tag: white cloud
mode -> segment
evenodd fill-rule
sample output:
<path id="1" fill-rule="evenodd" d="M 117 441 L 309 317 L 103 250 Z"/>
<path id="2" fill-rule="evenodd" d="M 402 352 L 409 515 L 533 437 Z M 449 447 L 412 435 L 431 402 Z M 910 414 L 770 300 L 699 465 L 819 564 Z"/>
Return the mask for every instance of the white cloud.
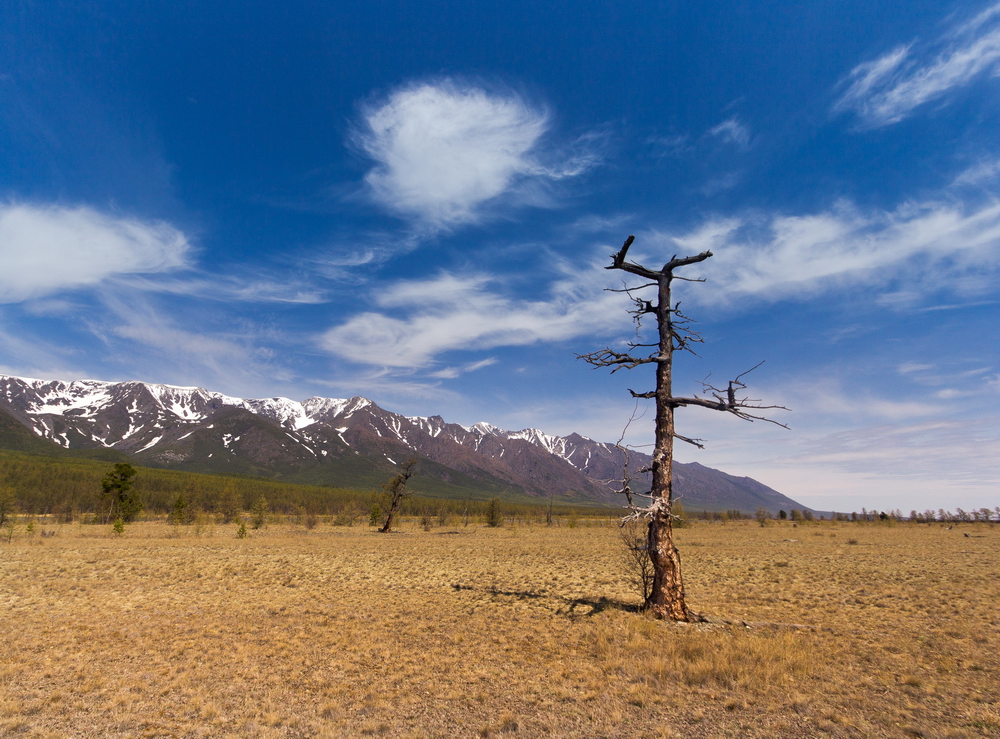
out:
<path id="1" fill-rule="evenodd" d="M 833 290 L 888 285 L 912 297 L 896 307 L 910 307 L 933 292 L 973 292 L 994 289 L 1000 268 L 1000 202 L 967 213 L 952 203 L 907 204 L 894 211 L 864 214 L 846 205 L 814 215 L 711 219 L 693 232 L 677 237 L 653 232 L 641 235 L 632 251 L 639 262 L 647 258 L 642 252 L 692 254 L 711 249 L 716 257 L 697 266 L 691 276 L 705 275 L 709 280 L 683 298 L 720 307 L 751 296 L 759 300 L 815 297 Z M 444 273 L 426 280 L 403 281 L 375 287 L 371 299 L 376 309 L 355 315 L 324 333 L 319 343 L 325 350 L 353 362 L 395 368 L 428 368 L 441 353 L 457 350 L 487 350 L 504 346 L 520 346 L 622 330 L 628 321 L 624 296 L 601 292 L 607 286 L 619 286 L 620 275 L 606 271 L 608 247 L 603 247 L 595 261 L 561 265 L 562 275 L 553 280 L 548 296 L 535 300 L 518 300 L 505 296 L 492 276 Z M 440 367 L 438 377 L 446 380 L 464 370 Z"/>
<path id="2" fill-rule="evenodd" d="M 926 295 L 930 289 L 974 293 L 992 289 L 1000 264 L 1000 202 L 991 202 L 977 209 L 965 209 L 953 203 L 908 203 L 891 212 L 862 213 L 844 203 L 833 210 L 805 216 L 774 216 L 767 218 L 722 218 L 710 220 L 691 233 L 670 240 L 688 254 L 711 249 L 716 257 L 699 266 L 710 282 L 691 296 L 701 302 L 727 302 L 740 295 L 753 295 L 766 299 L 812 295 L 837 287 L 885 284 L 895 279 L 895 289 L 905 294 Z"/>
<path id="3" fill-rule="evenodd" d="M 361 372 L 347 372 L 336 378 L 316 377 L 308 379 L 310 386 L 326 387 L 325 394 L 332 394 L 336 397 L 351 397 L 355 395 L 363 395 L 383 406 L 405 415 L 424 415 L 439 414 L 453 421 L 447 410 L 450 407 L 463 407 L 469 404 L 469 399 L 443 387 L 437 378 L 430 381 L 412 378 L 395 369 L 367 367 Z"/>
<path id="4" fill-rule="evenodd" d="M 121 278 L 119 282 L 147 293 L 161 293 L 215 301 L 261 303 L 319 304 L 327 300 L 325 293 L 307 281 L 290 281 L 284 278 L 258 279 L 240 276 L 215 274 L 211 276 L 185 276 L 176 280 L 159 276 L 155 279 L 136 277 Z"/>
<path id="5" fill-rule="evenodd" d="M 577 175 L 593 163 L 586 146 L 556 167 L 543 166 L 536 150 L 540 139 L 549 126 L 547 112 L 534 108 L 514 93 L 494 94 L 475 86 L 446 80 L 437 82 L 415 84 L 395 91 L 379 104 L 369 106 L 363 111 L 364 129 L 355 135 L 363 150 L 379 164 L 365 176 L 376 200 L 399 213 L 438 227 L 476 220 L 478 206 L 511 190 L 517 182 L 527 177 L 549 179 Z"/>
<path id="6" fill-rule="evenodd" d="M 379 290 L 373 300 L 386 312 L 365 312 L 326 332 L 321 339 L 321 346 L 332 353 L 358 363 L 403 368 L 416 368 L 431 365 L 437 355 L 453 350 L 481 350 L 504 346 L 522 346 L 544 341 L 556 341 L 601 331 L 624 324 L 627 319 L 621 297 L 602 292 L 608 273 L 595 263 L 555 282 L 548 300 L 526 301 L 506 297 L 497 290 L 488 276 L 443 273 L 432 279 L 394 283 Z"/>
<path id="7" fill-rule="evenodd" d="M 716 137 L 723 141 L 744 149 L 749 146 L 751 138 L 749 129 L 735 118 L 730 118 L 709 130 L 709 135 Z"/>
<path id="8" fill-rule="evenodd" d="M 950 91 L 968 85 L 979 76 L 988 73 L 996 77 L 1000 61 L 1000 31 L 995 22 L 1000 10 L 1000 4 L 995 4 L 967 23 L 950 30 L 928 47 L 938 50 L 936 56 L 926 62 L 913 59 L 914 45 L 902 46 L 873 61 L 860 64 L 852 70 L 845 81 L 848 87 L 834 105 L 834 111 L 854 110 L 869 126 L 880 127 L 896 123 L 907 117 L 919 106 L 942 97 Z"/>
<path id="9" fill-rule="evenodd" d="M 934 365 L 921 363 L 907 362 L 898 366 L 897 370 L 900 374 L 907 375 L 924 371 L 934 369 Z"/>
<path id="10" fill-rule="evenodd" d="M 499 361 L 495 358 L 488 358 L 486 359 L 468 364 L 462 367 L 447 367 L 441 370 L 431 373 L 431 377 L 443 379 L 453 379 L 463 374 L 496 364 Z"/>
<path id="11" fill-rule="evenodd" d="M 979 185 L 996 180 L 1000 173 L 1000 160 L 994 160 L 992 161 L 982 161 L 966 169 L 954 178 L 951 185 Z"/>
<path id="12" fill-rule="evenodd" d="M 160 272 L 186 266 L 190 245 L 182 232 L 164 222 L 149 222 L 106 215 L 87 207 L 38 206 L 19 204 L 0 205 L 0 261 L 4 266 L 0 273 L 0 302 L 12 303 L 38 297 L 62 290 L 95 285 L 113 275 Z"/>

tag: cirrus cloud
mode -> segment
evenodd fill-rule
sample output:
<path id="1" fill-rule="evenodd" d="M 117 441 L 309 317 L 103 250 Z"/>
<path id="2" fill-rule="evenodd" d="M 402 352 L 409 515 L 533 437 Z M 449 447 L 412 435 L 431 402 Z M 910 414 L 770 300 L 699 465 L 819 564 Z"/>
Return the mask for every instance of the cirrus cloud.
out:
<path id="1" fill-rule="evenodd" d="M 914 58 L 923 48 L 915 44 L 901 46 L 873 61 L 863 63 L 854 68 L 844 82 L 848 87 L 834 104 L 834 113 L 853 109 L 867 125 L 876 128 L 894 124 L 909 116 L 917 107 L 941 98 L 952 90 L 969 85 L 979 76 L 985 74 L 997 76 L 1000 69 L 1000 2 L 990 7 L 966 23 L 952 29 L 928 46 L 939 50 L 935 58 L 925 61 Z"/>
<path id="2" fill-rule="evenodd" d="M 805 215 L 774 215 L 759 218 L 735 217 L 712 219 L 693 232 L 670 240 L 692 254 L 709 249 L 717 256 L 703 266 L 710 285 L 692 295 L 693 300 L 724 303 L 736 297 L 752 295 L 761 298 L 811 297 L 836 288 L 883 285 L 893 282 L 898 290 L 909 290 L 917 296 L 940 292 L 977 293 L 991 289 L 1000 268 L 1000 202 L 992 201 L 978 208 L 945 202 L 907 203 L 890 212 L 863 213 L 845 202 L 829 211 Z"/>
<path id="3" fill-rule="evenodd" d="M 163 272 L 187 266 L 191 246 L 183 233 L 169 224 L 108 215 L 87 207 L 42 206 L 23 204 L 0 205 L 0 260 L 5 266 L 0 275 L 0 303 L 14 303 L 51 294 L 61 290 L 93 286 L 114 275 Z"/>
<path id="4" fill-rule="evenodd" d="M 890 300 L 877 300 L 906 307 L 941 292 L 978 293 L 991 289 L 1000 270 L 1000 202 L 990 202 L 977 209 L 939 202 L 903 205 L 891 212 L 863 213 L 845 202 L 829 211 L 803 215 L 746 216 L 710 219 L 690 233 L 675 236 L 652 232 L 641 235 L 634 250 L 639 263 L 654 263 L 649 254 L 692 254 L 711 249 L 716 257 L 700 265 L 709 282 L 689 294 L 692 301 L 731 311 L 738 300 L 813 299 L 839 289 L 845 298 L 891 285 Z M 370 297 L 377 309 L 357 314 L 322 334 L 320 344 L 326 351 L 356 363 L 410 369 L 433 367 L 440 355 L 453 351 L 477 351 L 571 339 L 579 336 L 609 334 L 624 327 L 628 319 L 621 296 L 601 291 L 613 284 L 602 255 L 581 264 L 565 264 L 547 295 L 535 300 L 518 300 L 504 295 L 490 276 L 443 273 L 428 279 L 396 282 L 376 290 Z M 441 370 L 451 377 L 461 373 L 452 368 Z"/>
<path id="5" fill-rule="evenodd" d="M 329 330 L 321 337 L 320 344 L 325 350 L 356 363 L 401 368 L 421 368 L 433 365 L 438 355 L 452 350 L 482 350 L 508 346 L 524 346 L 546 341 L 558 341 L 603 331 L 626 322 L 620 298 L 600 290 L 607 281 L 605 271 L 595 263 L 589 269 L 555 282 L 546 300 L 517 300 L 502 294 L 487 276 L 443 273 L 431 279 L 397 282 L 377 294 L 375 301 L 384 312 L 364 312 Z M 478 363 L 466 367 L 464 371 L 471 371 L 485 365 Z M 457 369 L 442 370 L 450 376 L 457 376 Z"/>

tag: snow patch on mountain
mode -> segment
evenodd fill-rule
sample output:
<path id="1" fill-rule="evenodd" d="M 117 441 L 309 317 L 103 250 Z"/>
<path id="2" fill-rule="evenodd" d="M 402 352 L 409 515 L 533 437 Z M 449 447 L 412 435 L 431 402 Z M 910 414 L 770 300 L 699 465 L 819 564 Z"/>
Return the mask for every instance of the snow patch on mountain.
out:
<path id="1" fill-rule="evenodd" d="M 407 417 L 407 420 L 419 429 L 427 433 L 432 437 L 438 437 L 444 429 L 445 423 L 441 417 L 437 416 L 431 417 Z"/>
<path id="2" fill-rule="evenodd" d="M 488 438 L 500 441 L 499 446 L 488 445 L 488 456 L 498 459 L 510 456 L 504 442 L 524 440 L 586 471 L 592 453 L 577 454 L 578 442 L 530 428 L 509 432 L 485 421 L 466 427 L 446 423 L 440 416 L 405 417 L 385 411 L 361 395 L 346 399 L 313 397 L 301 402 L 282 397 L 247 400 L 200 388 L 131 381 L 118 383 L 84 380 L 65 382 L 0 376 L 0 383 L 9 402 L 18 397 L 20 410 L 31 418 L 35 432 L 68 448 L 71 443 L 66 431 L 53 424 L 53 418 L 96 420 L 105 410 L 110 413 L 85 431 L 102 446 L 120 448 L 136 453 L 151 449 L 160 442 L 175 443 L 188 438 L 193 431 L 181 434 L 168 431 L 179 423 L 188 426 L 208 420 L 225 407 L 239 408 L 280 424 L 293 442 L 315 456 L 323 446 L 322 438 L 297 433 L 319 423 L 328 423 L 343 443 L 350 446 L 344 434 L 357 424 L 356 414 L 364 413 L 362 424 L 379 437 L 398 440 L 418 453 L 427 436 L 451 440 L 479 452 Z M 227 435 L 221 442 L 227 450 L 236 440 Z M 131 440 L 144 440 L 137 450 Z"/>
<path id="3" fill-rule="evenodd" d="M 31 379 L 11 378 L 20 380 L 35 391 L 28 412 L 35 414 L 56 414 L 65 415 L 76 410 L 78 415 L 89 417 L 113 402 L 109 389 L 109 384 L 96 381 L 82 380 L 69 383 Z M 6 396 L 10 397 L 9 388 Z"/>
<path id="4" fill-rule="evenodd" d="M 506 432 L 502 429 L 487 422 L 479 422 L 470 427 L 464 427 L 468 432 L 475 433 L 482 435 L 505 436 Z"/>
<path id="5" fill-rule="evenodd" d="M 339 399 L 316 397 L 309 398 L 302 404 L 305 412 L 310 418 L 318 421 L 342 416 L 349 417 L 355 413 L 374 404 L 369 400 L 358 395 L 349 399 Z"/>
<path id="6" fill-rule="evenodd" d="M 566 458 L 566 438 L 550 435 L 533 428 L 528 428 L 520 431 L 507 433 L 507 438 L 512 439 L 522 439 L 542 448 L 561 457 Z"/>

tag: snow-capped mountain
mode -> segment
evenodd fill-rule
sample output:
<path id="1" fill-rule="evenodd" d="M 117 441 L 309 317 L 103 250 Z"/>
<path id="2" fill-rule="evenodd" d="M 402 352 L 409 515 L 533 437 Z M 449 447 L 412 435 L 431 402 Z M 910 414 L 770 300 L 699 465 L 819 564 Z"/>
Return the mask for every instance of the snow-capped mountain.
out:
<path id="1" fill-rule="evenodd" d="M 335 399 L 314 397 L 301 402 L 284 398 L 244 399 L 196 388 L 137 382 L 112 383 L 89 380 L 68 382 L 0 376 L 0 408 L 42 438 L 68 449 L 113 449 L 135 457 L 136 463 L 195 471 L 272 476 L 288 480 L 349 487 L 383 480 L 400 461 L 415 456 L 424 460 L 421 474 L 456 488 L 604 503 L 617 502 L 610 486 L 620 477 L 625 455 L 615 445 L 596 442 L 576 434 L 560 438 L 535 429 L 507 431 L 484 422 L 468 427 L 446 422 L 440 416 L 408 417 L 387 411 L 366 398 Z M 762 484 L 695 465 L 677 465 L 680 494 L 697 498 L 696 489 L 732 489 L 707 506 L 712 509 L 743 507 L 728 499 L 747 482 L 768 509 L 798 505 Z M 632 453 L 636 466 L 648 463 L 649 456 Z"/>

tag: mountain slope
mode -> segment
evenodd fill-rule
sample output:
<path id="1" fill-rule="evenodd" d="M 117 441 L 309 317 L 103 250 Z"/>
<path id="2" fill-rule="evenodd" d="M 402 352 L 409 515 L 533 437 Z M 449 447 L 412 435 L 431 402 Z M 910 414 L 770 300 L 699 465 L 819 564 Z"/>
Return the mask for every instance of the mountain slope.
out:
<path id="1" fill-rule="evenodd" d="M 467 428 L 438 417 L 407 417 L 387 411 L 365 398 L 334 399 L 314 397 L 302 402 L 282 398 L 241 399 L 201 389 L 135 382 L 111 383 L 88 380 L 65 382 L 0 376 L 0 410 L 9 414 L 7 425 L 0 424 L 0 445 L 19 445 L 25 452 L 32 443 L 85 453 L 124 453 L 140 464 L 200 472 L 262 476 L 291 482 L 375 488 L 391 475 L 397 464 L 414 455 L 421 460 L 420 475 L 413 480 L 417 491 L 452 497 L 517 497 L 615 505 L 621 501 L 612 492 L 626 459 L 622 449 L 575 434 L 559 438 L 534 429 L 509 432 L 483 422 Z M 677 464 L 677 491 L 689 509 L 721 510 L 728 509 L 755 510 L 759 504 L 772 511 L 802 506 L 754 480 L 736 477 L 698 465 Z M 649 456 L 632 452 L 633 469 L 649 463 Z"/>

